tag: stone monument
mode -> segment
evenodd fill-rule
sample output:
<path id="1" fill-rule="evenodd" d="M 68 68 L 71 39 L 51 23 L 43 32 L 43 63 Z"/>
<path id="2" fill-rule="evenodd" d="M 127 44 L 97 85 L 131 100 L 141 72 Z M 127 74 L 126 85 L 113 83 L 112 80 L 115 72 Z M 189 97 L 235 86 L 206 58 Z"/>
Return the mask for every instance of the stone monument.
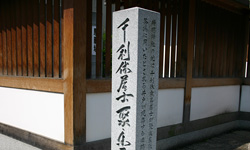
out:
<path id="1" fill-rule="evenodd" d="M 112 150 L 156 150 L 157 120 L 158 83 L 159 57 L 159 43 L 160 21 L 160 14 L 156 12 L 136 7 L 119 11 L 113 13 L 113 19 L 112 68 L 112 123 L 111 144 Z"/>

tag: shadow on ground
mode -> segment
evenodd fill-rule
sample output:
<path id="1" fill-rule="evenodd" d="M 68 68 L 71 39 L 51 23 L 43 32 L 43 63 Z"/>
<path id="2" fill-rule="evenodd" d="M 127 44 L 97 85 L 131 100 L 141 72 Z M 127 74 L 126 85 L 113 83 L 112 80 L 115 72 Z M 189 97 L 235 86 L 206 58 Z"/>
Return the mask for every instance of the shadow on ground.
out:
<path id="1" fill-rule="evenodd" d="M 186 146 L 175 150 L 250 150 L 250 131 L 247 131 L 241 130 L 239 131 L 235 131 L 218 136 L 201 142 Z"/>

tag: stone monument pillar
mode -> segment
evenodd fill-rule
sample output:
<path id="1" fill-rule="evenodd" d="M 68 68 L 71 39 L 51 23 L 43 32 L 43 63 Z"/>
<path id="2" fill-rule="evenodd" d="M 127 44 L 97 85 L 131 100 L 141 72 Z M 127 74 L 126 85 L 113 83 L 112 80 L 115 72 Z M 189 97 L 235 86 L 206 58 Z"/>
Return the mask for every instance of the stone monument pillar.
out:
<path id="1" fill-rule="evenodd" d="M 112 139 L 112 150 L 156 150 L 157 120 L 158 83 L 159 57 L 160 13 L 136 7 L 119 11 L 113 13 L 112 58 Z"/>

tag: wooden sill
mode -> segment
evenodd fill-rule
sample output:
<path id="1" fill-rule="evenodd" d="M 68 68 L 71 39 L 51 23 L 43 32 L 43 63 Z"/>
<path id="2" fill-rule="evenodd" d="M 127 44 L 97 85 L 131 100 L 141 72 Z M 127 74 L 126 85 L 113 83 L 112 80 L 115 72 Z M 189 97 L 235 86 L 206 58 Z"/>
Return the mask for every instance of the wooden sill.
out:
<path id="1" fill-rule="evenodd" d="M 50 92 L 63 93 L 63 79 L 46 78 L 30 77 L 16 77 L 4 76 L 0 76 L 0 86 L 3 87 L 7 87 L 16 88 L 33 90 L 44 91 Z"/>

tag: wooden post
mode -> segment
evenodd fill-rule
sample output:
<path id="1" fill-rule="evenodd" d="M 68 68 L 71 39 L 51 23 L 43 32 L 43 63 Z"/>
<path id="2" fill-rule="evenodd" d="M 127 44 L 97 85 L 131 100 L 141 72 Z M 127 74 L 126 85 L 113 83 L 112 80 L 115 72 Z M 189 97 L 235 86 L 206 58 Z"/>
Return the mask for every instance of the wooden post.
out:
<path id="1" fill-rule="evenodd" d="M 86 92 L 86 42 L 87 38 L 86 33 L 87 19 L 87 1 L 77 0 L 63 0 L 63 26 L 62 28 L 63 32 L 62 39 L 63 49 L 64 71 L 64 91 L 65 125 L 65 143 L 75 147 L 83 144 L 86 140 Z"/>
<path id="2" fill-rule="evenodd" d="M 187 47 L 187 67 L 186 84 L 184 96 L 184 101 L 183 122 L 186 123 L 186 122 L 190 121 L 190 109 L 191 99 L 192 81 L 192 77 L 193 59 L 194 48 L 195 32 L 195 2 L 197 1 L 193 0 L 189 0 L 189 8 L 188 27 L 188 36 L 187 42 L 188 40 Z"/>

